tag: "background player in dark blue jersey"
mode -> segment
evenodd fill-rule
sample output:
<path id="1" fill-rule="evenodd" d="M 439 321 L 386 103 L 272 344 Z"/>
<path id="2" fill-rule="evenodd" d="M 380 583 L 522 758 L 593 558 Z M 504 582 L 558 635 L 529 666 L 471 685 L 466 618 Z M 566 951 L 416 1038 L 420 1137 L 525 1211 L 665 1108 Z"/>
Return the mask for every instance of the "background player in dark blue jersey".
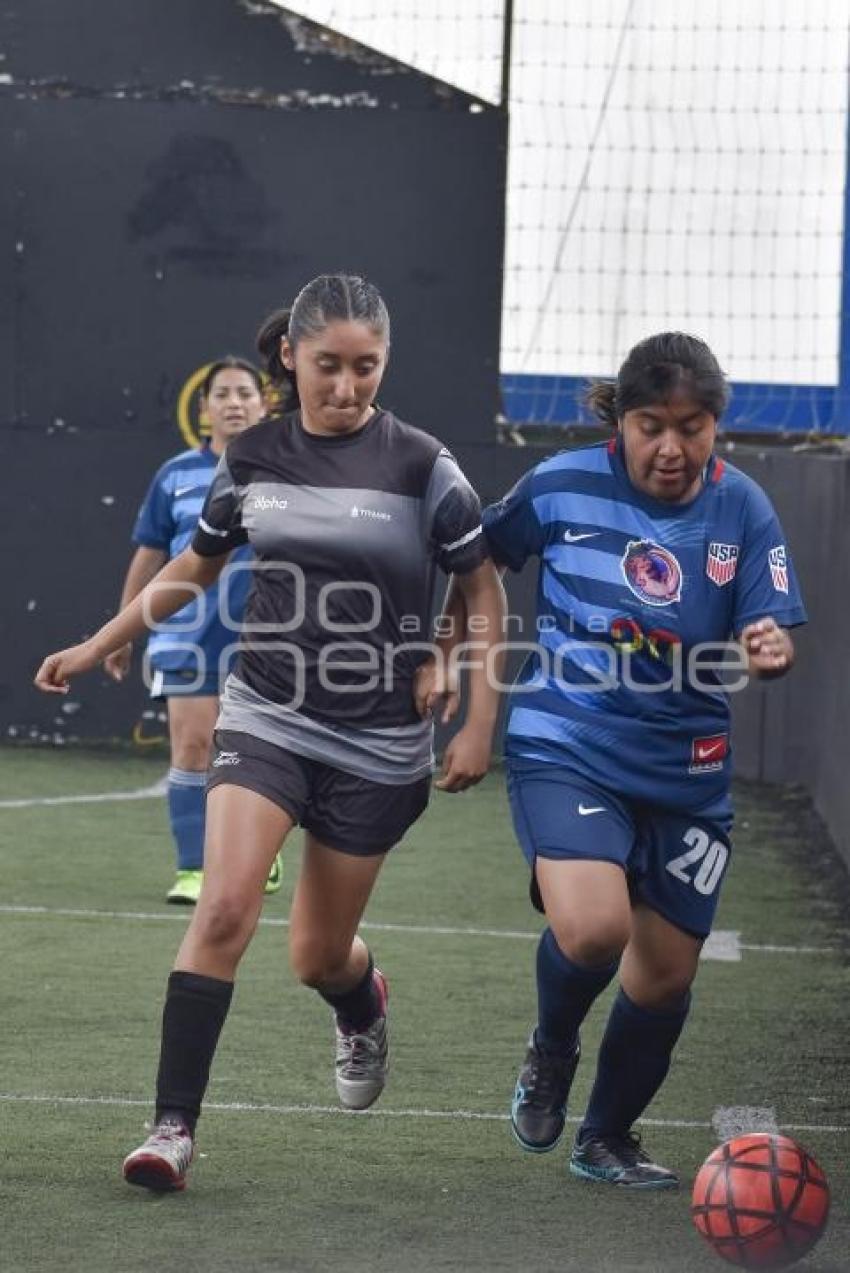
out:
<path id="1" fill-rule="evenodd" d="M 171 761 L 168 777 L 168 807 L 177 860 L 176 879 L 166 895 L 167 902 L 192 905 L 197 902 L 202 880 L 206 782 L 221 684 L 233 660 L 223 669 L 219 666 L 224 651 L 235 642 L 247 597 L 249 574 L 241 571 L 229 576 L 225 608 L 233 624 L 225 624 L 220 616 L 218 583 L 165 622 L 149 638 L 147 649 L 152 697 L 167 701 Z M 136 520 L 131 540 L 137 546 L 126 573 L 119 606 L 122 610 L 151 581 L 166 562 L 180 553 L 191 541 L 208 490 L 228 442 L 262 418 L 266 408 L 260 370 L 244 359 L 228 356 L 211 364 L 200 387 L 200 403 L 211 433 L 200 447 L 184 451 L 165 463 L 154 476 Z M 130 667 L 131 647 L 129 643 L 104 660 L 105 671 L 117 681 L 123 680 Z M 275 862 L 265 891 L 276 892 L 281 882 L 280 861 Z M 235 551 L 231 561 L 250 558 L 249 548 Z"/>
<path id="2" fill-rule="evenodd" d="M 495 561 L 518 571 L 530 556 L 539 558 L 538 649 L 527 661 L 510 696 L 506 736 L 508 784 L 515 829 L 532 871 L 532 895 L 549 920 L 537 953 L 538 1019 L 515 1090 L 512 1127 L 521 1146 L 539 1153 L 553 1148 L 564 1130 L 566 1098 L 579 1060 L 579 1027 L 593 1002 L 619 969 L 620 986 L 600 1048 L 596 1080 L 569 1165 L 576 1176 L 640 1188 L 676 1187 L 675 1174 L 651 1161 L 630 1129 L 661 1086 L 687 1015 L 701 947 L 709 932 L 731 849 L 729 708 L 718 668 L 719 648 L 732 634 L 739 638 L 737 679 L 783 676 L 795 657 L 787 629 L 806 620 L 781 529 L 766 495 L 753 481 L 712 454 L 718 425 L 729 391 L 716 359 L 705 343 L 679 332 L 645 339 L 628 354 L 615 382 L 596 385 L 589 398 L 598 415 L 617 431 L 611 443 L 561 453 L 533 468 L 501 502 L 484 511 L 485 530 Z"/>
<path id="3" fill-rule="evenodd" d="M 429 623 L 431 593 L 437 564 L 455 578 L 478 637 L 488 649 L 500 642 L 504 605 L 502 589 L 486 549 L 477 498 L 454 460 L 438 441 L 374 405 L 389 349 L 389 315 L 377 289 L 355 276 L 321 276 L 298 293 L 279 355 L 300 396 L 300 409 L 257 425 L 230 444 L 206 500 L 194 540 L 120 615 L 84 644 L 48 657 L 35 678 L 39 687 L 56 692 L 143 628 L 145 607 L 155 619 L 173 611 L 180 588 L 214 581 L 229 550 L 250 541 L 257 555 L 237 668 L 227 681 L 217 728 L 218 753 L 211 767 L 203 889 L 168 985 L 157 1088 L 156 1126 L 151 1137 L 125 1160 L 125 1178 L 153 1189 L 182 1189 L 192 1156 L 194 1133 L 217 1041 L 229 1007 L 236 969 L 257 925 L 268 868 L 286 835 L 299 822 L 306 830 L 304 854 L 290 917 L 290 959 L 298 979 L 317 990 L 336 1013 L 336 1090 L 345 1107 L 363 1109 L 380 1096 L 387 1070 L 387 983 L 356 930 L 385 856 L 426 808 L 432 763 Z M 498 696 L 481 668 L 472 670 L 467 721 L 446 750 L 440 787 L 457 792 L 479 780 L 488 769 Z"/>

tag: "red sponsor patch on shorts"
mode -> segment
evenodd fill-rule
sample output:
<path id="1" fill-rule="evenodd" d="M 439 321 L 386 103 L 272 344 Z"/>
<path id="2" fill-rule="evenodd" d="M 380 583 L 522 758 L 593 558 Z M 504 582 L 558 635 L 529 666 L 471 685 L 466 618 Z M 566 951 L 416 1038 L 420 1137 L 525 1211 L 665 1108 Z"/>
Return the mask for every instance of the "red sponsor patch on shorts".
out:
<path id="1" fill-rule="evenodd" d="M 727 733 L 693 739 L 689 771 L 693 773 L 721 769 L 729 749 L 729 738 Z"/>

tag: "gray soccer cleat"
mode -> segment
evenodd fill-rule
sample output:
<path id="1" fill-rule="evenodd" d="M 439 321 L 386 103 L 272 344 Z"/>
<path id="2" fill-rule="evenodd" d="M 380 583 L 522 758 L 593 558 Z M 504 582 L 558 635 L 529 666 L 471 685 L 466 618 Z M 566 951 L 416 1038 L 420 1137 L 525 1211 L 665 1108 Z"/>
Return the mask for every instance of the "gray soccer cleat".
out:
<path id="1" fill-rule="evenodd" d="M 157 1123 L 151 1134 L 140 1147 L 127 1156 L 123 1165 L 123 1174 L 126 1182 L 160 1192 L 177 1191 L 185 1189 L 187 1174 L 193 1158 L 193 1138 L 184 1124 L 178 1120 L 167 1118 Z"/>
<path id="2" fill-rule="evenodd" d="M 360 1110 L 366 1109 L 376 1101 L 385 1085 L 388 1068 L 387 1017 L 388 988 L 386 977 L 376 968 L 373 975 L 381 1002 L 381 1013 L 371 1025 L 361 1032 L 346 1032 L 336 1024 L 336 1054 L 335 1063 L 337 1092 L 342 1105 L 349 1109 Z"/>

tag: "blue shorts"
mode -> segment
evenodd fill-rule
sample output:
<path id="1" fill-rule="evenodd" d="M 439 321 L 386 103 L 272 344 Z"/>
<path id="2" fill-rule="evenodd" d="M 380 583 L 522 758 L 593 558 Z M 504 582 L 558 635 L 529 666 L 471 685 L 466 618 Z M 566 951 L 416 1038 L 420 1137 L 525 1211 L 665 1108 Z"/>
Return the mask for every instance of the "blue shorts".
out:
<path id="1" fill-rule="evenodd" d="M 207 674 L 200 670 L 171 670 L 154 668 L 151 673 L 150 694 L 152 698 L 157 700 L 172 697 L 219 697 L 222 688 L 222 684 L 217 673 Z"/>
<path id="2" fill-rule="evenodd" d="M 516 835 L 532 871 L 531 898 L 538 910 L 543 909 L 534 873 L 535 858 L 596 860 L 613 862 L 625 870 L 631 897 L 646 904 L 678 928 L 701 939 L 709 935 L 731 851 L 731 819 L 716 820 L 624 799 L 557 765 L 510 757 L 506 762 L 508 792 Z"/>

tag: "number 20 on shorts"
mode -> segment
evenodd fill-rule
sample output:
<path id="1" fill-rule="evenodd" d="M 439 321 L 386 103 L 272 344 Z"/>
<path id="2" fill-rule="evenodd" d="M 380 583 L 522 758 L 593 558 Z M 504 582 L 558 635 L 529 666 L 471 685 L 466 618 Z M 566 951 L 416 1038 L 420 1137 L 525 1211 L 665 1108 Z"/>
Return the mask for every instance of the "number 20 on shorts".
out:
<path id="1" fill-rule="evenodd" d="M 723 873 L 729 854 L 729 848 L 721 840 L 714 840 L 701 828 L 695 826 L 689 828 L 683 835 L 684 842 L 690 846 L 687 852 L 675 858 L 666 864 L 666 869 L 679 880 L 694 887 L 699 894 L 710 895 L 714 891 Z M 692 873 L 687 869 L 699 863 L 698 869 Z"/>

